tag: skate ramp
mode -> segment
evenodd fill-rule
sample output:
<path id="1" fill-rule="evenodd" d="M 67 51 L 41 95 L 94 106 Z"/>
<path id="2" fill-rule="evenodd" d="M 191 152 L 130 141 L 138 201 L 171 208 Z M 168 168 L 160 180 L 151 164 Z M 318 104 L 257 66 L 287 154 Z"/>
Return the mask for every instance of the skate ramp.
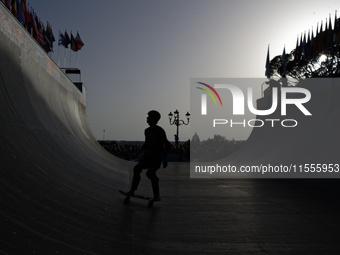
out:
<path id="1" fill-rule="evenodd" d="M 89 183 L 93 183 L 113 188 L 125 187 L 128 182 L 128 170 L 129 164 L 124 161 L 114 157 L 101 148 L 97 143 L 90 130 L 86 118 L 86 89 L 83 85 L 82 92 L 71 82 L 27 32 L 12 16 L 3 5 L 0 5 L 0 128 L 0 142 L 1 168 L 2 176 L 12 176 L 12 181 L 35 179 L 38 181 L 38 176 L 51 180 L 53 176 L 58 175 L 66 177 L 60 184 L 74 190 L 74 184 L 82 179 Z"/>
<path id="2" fill-rule="evenodd" d="M 44 254 L 57 251 L 62 245 L 73 251 L 64 253 L 72 254 L 82 249 L 75 239 L 90 232 L 96 233 L 94 229 L 88 230 L 87 223 L 95 227 L 98 222 L 93 222 L 87 215 L 101 216 L 93 209 L 97 207 L 100 213 L 107 194 L 111 194 L 118 189 L 125 189 L 128 183 L 130 163 L 115 157 L 103 149 L 96 141 L 89 128 L 86 117 L 86 89 L 84 85 L 80 91 L 57 66 L 4 6 L 0 2 L 0 165 L 0 209 L 0 254 L 24 254 L 45 250 Z M 72 235 L 74 240 L 64 243 L 67 235 Z"/>

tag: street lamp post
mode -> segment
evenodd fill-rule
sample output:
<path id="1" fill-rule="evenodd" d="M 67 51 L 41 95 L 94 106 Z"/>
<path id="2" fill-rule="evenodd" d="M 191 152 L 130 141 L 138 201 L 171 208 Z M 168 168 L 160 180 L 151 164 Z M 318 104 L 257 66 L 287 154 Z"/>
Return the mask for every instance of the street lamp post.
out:
<path id="1" fill-rule="evenodd" d="M 174 113 L 170 112 L 169 115 L 170 126 L 171 125 L 176 125 L 177 129 L 176 127 L 177 131 L 175 137 L 175 144 L 176 148 L 178 148 L 179 142 L 179 126 L 183 125 L 187 125 L 189 124 L 190 114 L 189 112 L 186 113 L 187 121 L 187 123 L 185 123 L 185 121 L 179 119 L 179 112 L 177 109 Z M 173 116 L 175 118 L 172 120 Z"/>

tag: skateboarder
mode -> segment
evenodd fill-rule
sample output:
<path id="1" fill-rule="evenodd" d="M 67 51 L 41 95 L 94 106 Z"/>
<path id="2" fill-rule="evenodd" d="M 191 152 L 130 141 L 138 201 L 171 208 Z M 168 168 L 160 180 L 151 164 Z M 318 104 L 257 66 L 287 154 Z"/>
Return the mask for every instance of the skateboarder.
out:
<path id="1" fill-rule="evenodd" d="M 168 163 L 167 160 L 167 155 L 171 145 L 167 139 L 165 131 L 159 126 L 157 124 L 161 117 L 160 113 L 154 110 L 148 112 L 147 121 L 150 127 L 145 130 L 145 142 L 139 151 L 144 151 L 144 155 L 139 162 L 134 168 L 134 173 L 130 191 L 125 194 L 130 195 L 134 195 L 135 190 L 137 190 L 139 184 L 141 179 L 140 175 L 143 169 L 148 169 L 146 173 L 147 177 L 151 180 L 154 198 L 152 199 L 155 201 L 160 201 L 159 184 L 159 179 L 156 174 L 156 172 L 160 167 L 163 162 L 163 168 L 166 168 Z"/>

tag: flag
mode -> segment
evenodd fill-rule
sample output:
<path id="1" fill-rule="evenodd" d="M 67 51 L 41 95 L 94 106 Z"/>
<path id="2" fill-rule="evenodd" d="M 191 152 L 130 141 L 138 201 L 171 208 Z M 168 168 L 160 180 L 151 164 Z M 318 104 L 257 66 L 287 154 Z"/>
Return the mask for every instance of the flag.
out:
<path id="1" fill-rule="evenodd" d="M 316 34 L 314 38 L 313 47 L 313 55 L 312 53 L 313 58 L 317 56 L 319 53 L 319 48 L 321 37 L 319 33 L 319 23 L 317 23 Z"/>
<path id="2" fill-rule="evenodd" d="M 306 39 L 305 53 L 305 57 L 304 55 L 305 60 L 309 61 L 311 56 L 311 39 L 310 30 L 308 30 L 307 41 Z"/>
<path id="3" fill-rule="evenodd" d="M 38 28 L 38 34 L 37 36 L 38 40 L 37 40 L 39 44 L 43 47 L 44 47 L 45 43 L 44 36 L 44 28 L 42 22 L 39 20 L 37 24 Z"/>
<path id="4" fill-rule="evenodd" d="M 30 22 L 30 16 L 28 12 L 26 0 L 23 0 L 24 15 L 25 17 L 25 25 L 23 26 L 27 27 Z"/>
<path id="5" fill-rule="evenodd" d="M 84 45 L 84 44 L 81 39 L 78 32 L 77 33 L 76 38 L 73 37 L 72 32 L 71 35 L 71 49 L 75 52 L 76 52 L 81 49 Z"/>
<path id="6" fill-rule="evenodd" d="M 282 67 L 282 77 L 285 78 L 286 76 L 287 59 L 287 58 L 285 50 L 285 48 L 284 46 L 283 52 L 281 57 Z"/>
<path id="7" fill-rule="evenodd" d="M 24 2 L 21 0 L 16 0 L 17 14 L 17 18 L 20 23 L 24 26 L 26 22 L 24 10 L 24 4 L 23 6 Z"/>
<path id="8" fill-rule="evenodd" d="M 13 2 L 12 0 L 11 7 L 11 11 L 14 16 L 17 17 L 17 4 L 15 0 Z"/>
<path id="9" fill-rule="evenodd" d="M 83 41 L 82 41 L 78 32 L 77 31 L 77 35 L 75 39 L 76 46 L 79 51 L 84 45 Z"/>
<path id="10" fill-rule="evenodd" d="M 53 44 L 48 35 L 47 30 L 43 29 L 43 34 L 44 42 L 43 46 L 44 50 L 48 53 L 52 51 L 53 51 Z"/>
<path id="11" fill-rule="evenodd" d="M 265 75 L 269 80 L 270 78 L 270 65 L 269 50 L 269 46 L 268 44 L 267 56 L 265 68 L 266 68 Z"/>
<path id="12" fill-rule="evenodd" d="M 65 43 L 64 47 L 67 48 L 68 48 L 68 46 L 71 42 L 71 40 L 66 30 L 65 31 L 64 35 Z"/>
<path id="13" fill-rule="evenodd" d="M 72 33 L 71 34 L 71 49 L 76 52 L 77 51 L 78 51 L 75 40 Z"/>
<path id="14" fill-rule="evenodd" d="M 306 32 L 304 32 L 303 40 L 301 42 L 300 46 L 301 48 L 301 53 L 303 53 L 303 59 L 306 60 Z M 302 40 L 302 35 L 301 34 L 301 38 Z"/>
<path id="15" fill-rule="evenodd" d="M 5 0 L 5 5 L 9 11 L 10 9 L 11 11 L 11 0 Z"/>
<path id="16" fill-rule="evenodd" d="M 27 9 L 29 17 L 29 20 L 26 28 L 29 33 L 33 36 L 33 24 L 32 20 L 33 20 L 32 10 L 28 5 L 28 9 Z"/>
<path id="17" fill-rule="evenodd" d="M 337 35 L 338 23 L 337 15 L 337 11 L 335 9 L 335 15 L 334 24 L 333 39 L 333 43 L 336 43 L 337 39 Z"/>
<path id="18" fill-rule="evenodd" d="M 326 47 L 327 43 L 327 33 L 326 29 L 324 32 L 323 27 L 323 22 L 321 19 L 320 31 L 319 33 L 320 39 L 318 43 L 319 43 L 318 48 L 318 53 L 323 52 Z"/>
<path id="19" fill-rule="evenodd" d="M 335 44 L 338 44 L 336 45 L 340 44 L 340 24 L 338 19 L 337 18 L 337 13 L 334 14 L 336 14 L 335 17 L 336 23 L 335 21 L 334 32 L 334 40 Z"/>
<path id="20" fill-rule="evenodd" d="M 48 21 L 47 24 L 46 32 L 49 39 L 52 43 L 55 41 L 55 38 L 51 27 Z"/>
<path id="21" fill-rule="evenodd" d="M 33 30 L 32 33 L 35 40 L 38 41 L 38 30 L 36 20 L 36 16 L 34 12 L 34 11 L 35 10 L 31 11 L 31 16 L 32 14 L 31 21 L 31 26 Z"/>
<path id="22" fill-rule="evenodd" d="M 296 64 L 300 59 L 301 54 L 300 50 L 299 41 L 299 36 L 298 34 L 297 39 L 296 46 L 294 56 L 294 63 Z"/>
<path id="23" fill-rule="evenodd" d="M 315 49 L 315 44 L 314 37 L 313 26 L 312 28 L 310 40 L 309 53 L 310 58 L 313 58 L 314 57 Z"/>
<path id="24" fill-rule="evenodd" d="M 329 13 L 329 21 L 328 19 L 329 23 L 328 21 L 327 33 L 326 46 L 328 47 L 332 47 L 333 43 L 333 33 L 331 21 L 331 16 Z"/>
<path id="25" fill-rule="evenodd" d="M 47 53 L 53 51 L 53 43 L 55 40 L 55 38 L 53 34 L 52 29 L 48 21 L 47 24 L 46 31 L 44 28 L 43 30 L 45 50 Z"/>
<path id="26" fill-rule="evenodd" d="M 65 39 L 64 35 L 59 31 L 59 37 L 58 46 L 61 45 L 63 45 L 66 49 Z"/>

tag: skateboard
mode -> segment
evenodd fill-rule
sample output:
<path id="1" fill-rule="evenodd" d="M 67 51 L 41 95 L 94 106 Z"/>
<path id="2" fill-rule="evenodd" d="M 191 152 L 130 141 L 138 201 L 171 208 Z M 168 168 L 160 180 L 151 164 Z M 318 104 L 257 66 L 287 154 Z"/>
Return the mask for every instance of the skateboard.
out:
<path id="1" fill-rule="evenodd" d="M 119 190 L 120 193 L 125 196 L 124 203 L 127 204 L 129 203 L 131 197 L 132 197 L 148 201 L 147 207 L 152 209 L 154 201 L 155 202 L 158 202 L 158 200 L 156 201 L 153 200 L 153 198 L 146 196 L 142 195 L 138 195 L 136 194 L 132 196 L 127 194 L 127 193 L 121 190 Z"/>

